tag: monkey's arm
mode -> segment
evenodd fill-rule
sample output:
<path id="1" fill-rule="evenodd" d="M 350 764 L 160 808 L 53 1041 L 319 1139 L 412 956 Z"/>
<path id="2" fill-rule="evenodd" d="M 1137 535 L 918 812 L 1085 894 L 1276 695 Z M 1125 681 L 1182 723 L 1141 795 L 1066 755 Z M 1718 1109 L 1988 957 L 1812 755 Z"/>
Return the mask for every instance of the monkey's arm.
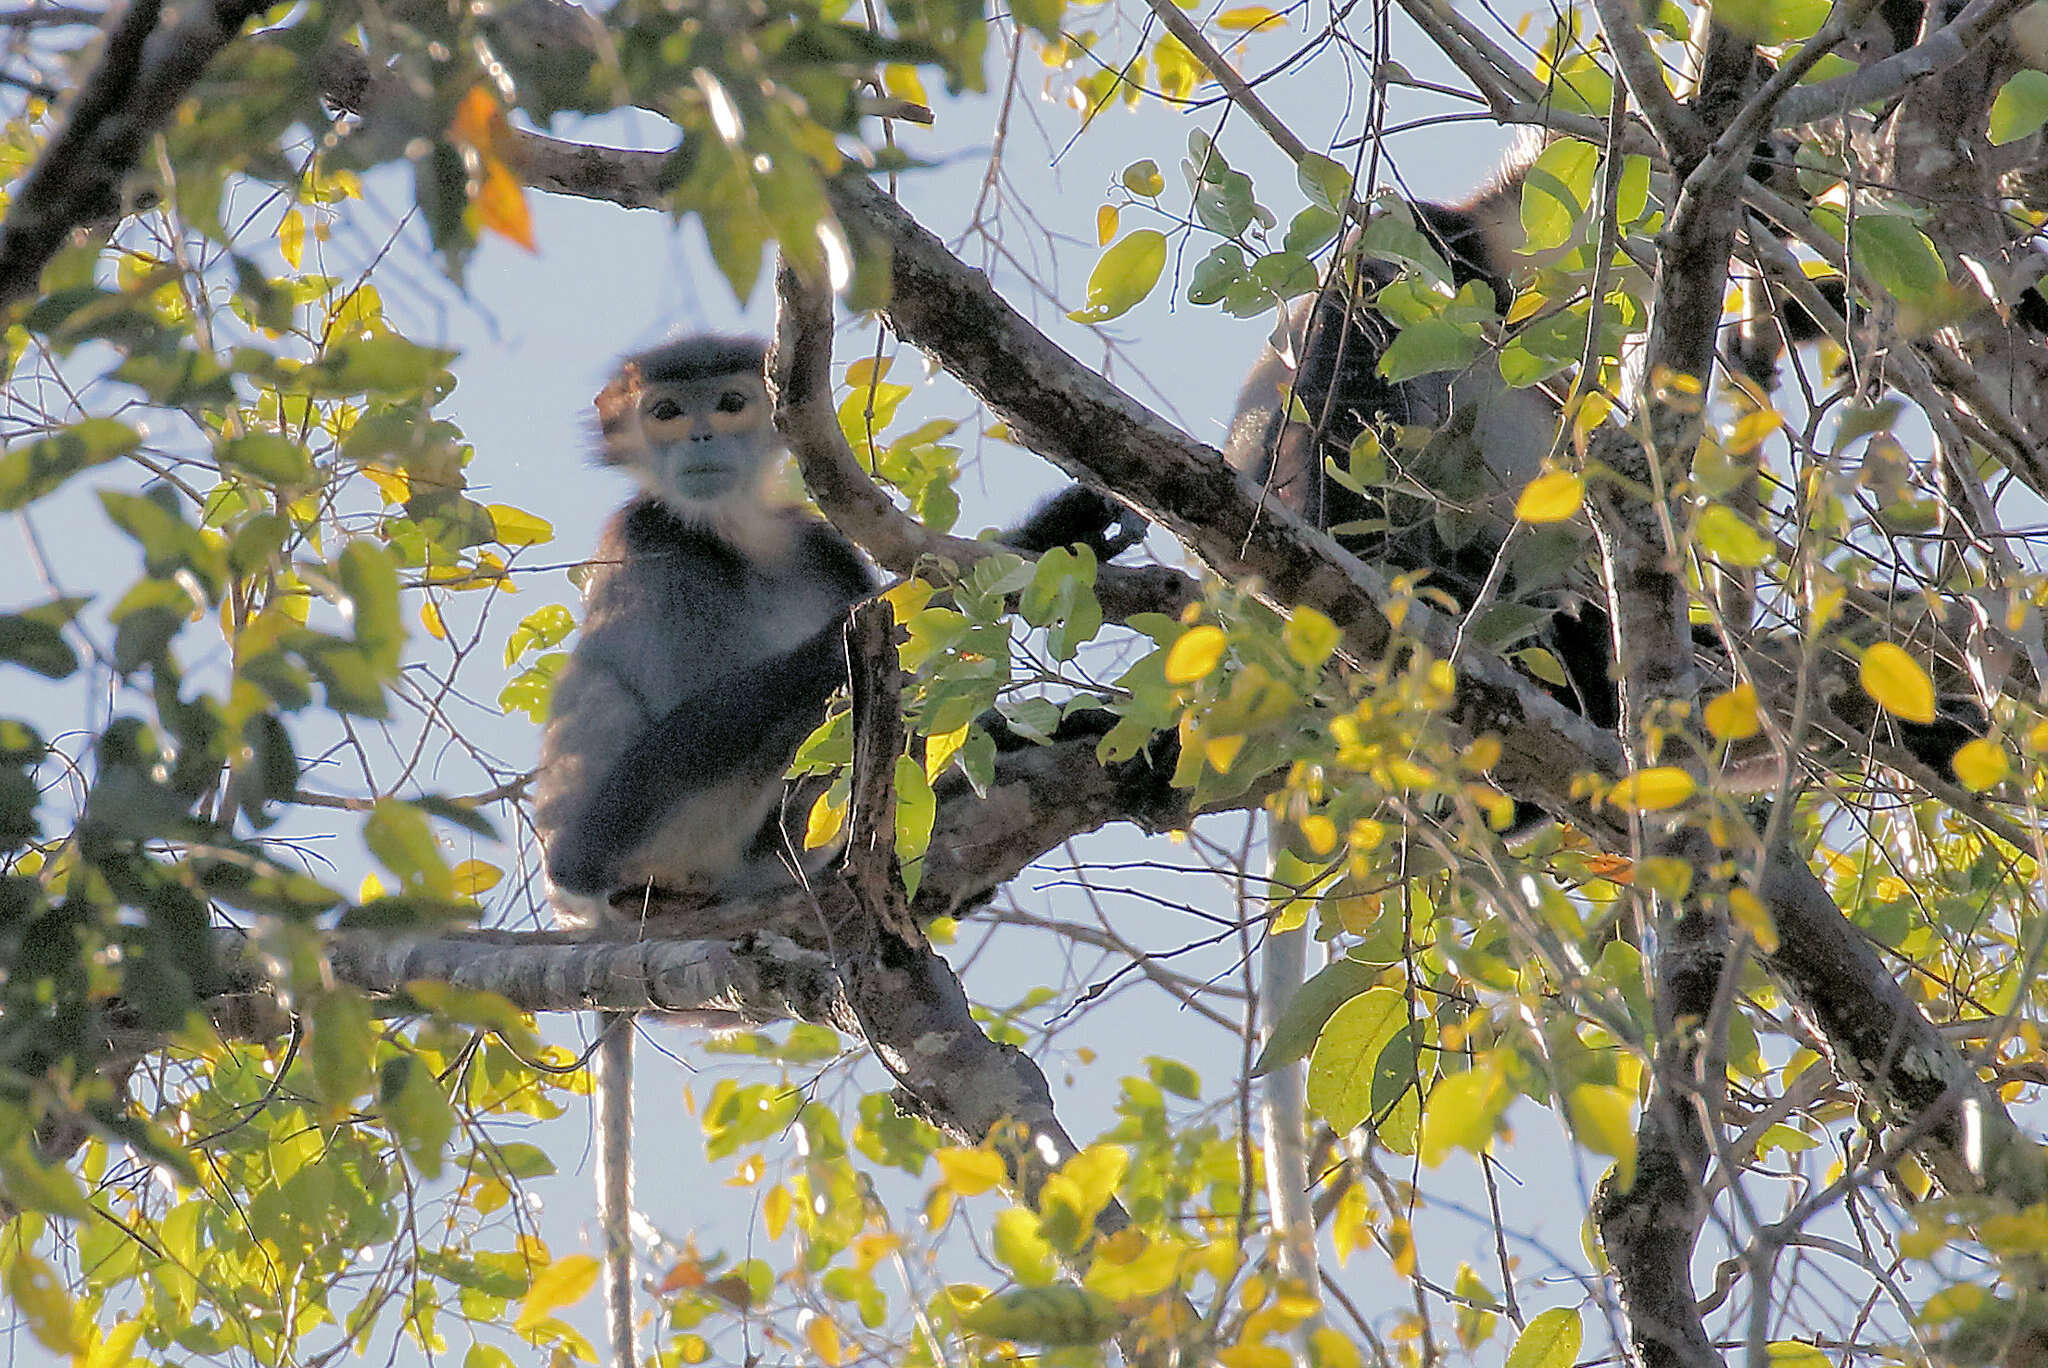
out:
<path id="1" fill-rule="evenodd" d="M 1143 541 L 1147 525 L 1141 517 L 1095 489 L 1076 483 L 1040 502 L 1019 526 L 1000 535 L 1001 543 L 1028 555 L 1038 555 L 1054 548 L 1078 544 L 1088 546 L 1103 563 Z"/>
<path id="2" fill-rule="evenodd" d="M 777 777 L 821 718 L 828 698 L 846 680 L 842 619 L 836 619 L 791 650 L 715 679 L 654 721 L 622 754 L 548 848 L 548 874 L 555 886 L 573 894 L 602 896 L 620 886 L 619 866 L 686 797 L 717 788 L 756 789 Z"/>

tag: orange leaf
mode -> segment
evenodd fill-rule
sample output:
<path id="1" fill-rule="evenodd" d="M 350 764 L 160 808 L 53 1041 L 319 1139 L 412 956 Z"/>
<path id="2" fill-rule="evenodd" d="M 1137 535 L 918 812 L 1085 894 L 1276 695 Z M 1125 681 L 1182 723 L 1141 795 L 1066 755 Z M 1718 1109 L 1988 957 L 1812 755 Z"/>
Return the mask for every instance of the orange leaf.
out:
<path id="1" fill-rule="evenodd" d="M 481 225 L 506 237 L 532 254 L 538 252 L 528 205 L 524 197 L 524 188 L 503 162 L 485 153 L 483 157 L 483 174 L 475 201 Z"/>
<path id="2" fill-rule="evenodd" d="M 496 153 L 504 139 L 507 128 L 504 110 L 496 98 L 486 86 L 478 84 L 465 93 L 448 128 L 448 134 L 453 140 L 464 143 L 487 155 Z"/>

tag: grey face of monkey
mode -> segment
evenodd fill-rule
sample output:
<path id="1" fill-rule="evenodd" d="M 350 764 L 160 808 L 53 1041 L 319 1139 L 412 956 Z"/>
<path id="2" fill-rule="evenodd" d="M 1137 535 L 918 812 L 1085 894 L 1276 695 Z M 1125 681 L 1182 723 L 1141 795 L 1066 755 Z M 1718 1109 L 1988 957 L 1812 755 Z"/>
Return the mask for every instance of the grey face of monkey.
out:
<path id="1" fill-rule="evenodd" d="M 761 488 L 784 450 L 772 426 L 764 382 L 757 372 L 631 383 L 607 413 L 602 411 L 605 462 L 632 471 L 647 492 L 673 508 L 759 501 Z"/>

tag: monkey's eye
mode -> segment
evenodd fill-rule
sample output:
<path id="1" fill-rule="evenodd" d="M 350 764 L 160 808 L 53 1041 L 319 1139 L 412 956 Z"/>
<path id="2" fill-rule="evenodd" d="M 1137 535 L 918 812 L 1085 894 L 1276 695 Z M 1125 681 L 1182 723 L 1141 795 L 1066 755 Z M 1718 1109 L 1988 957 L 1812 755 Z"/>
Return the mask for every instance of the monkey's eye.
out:
<path id="1" fill-rule="evenodd" d="M 741 412 L 746 408 L 748 401 L 747 395 L 738 391 L 725 391 L 719 398 L 716 405 L 717 410 L 722 413 L 733 414 Z"/>
<path id="2" fill-rule="evenodd" d="M 665 397 L 656 400 L 650 405 L 647 411 L 649 417 L 656 421 L 667 422 L 681 416 L 683 409 L 674 399 Z"/>

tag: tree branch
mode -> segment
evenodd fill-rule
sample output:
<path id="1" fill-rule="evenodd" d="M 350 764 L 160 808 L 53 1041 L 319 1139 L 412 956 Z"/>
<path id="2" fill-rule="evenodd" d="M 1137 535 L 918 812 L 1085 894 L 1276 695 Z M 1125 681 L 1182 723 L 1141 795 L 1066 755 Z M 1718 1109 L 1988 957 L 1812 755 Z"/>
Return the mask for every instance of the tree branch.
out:
<path id="1" fill-rule="evenodd" d="M 862 466 L 840 429 L 831 390 L 832 299 L 824 287 L 808 283 L 785 262 L 777 268 L 777 334 L 770 362 L 770 385 L 777 425 L 798 463 L 805 484 L 833 524 L 893 573 L 908 576 L 947 562 L 964 572 L 992 554 L 1017 554 L 1000 543 L 937 534 L 900 508 Z M 1199 595 L 1198 587 L 1188 576 L 1167 566 L 1098 565 L 1095 593 L 1107 620 L 1121 622 L 1140 612 L 1156 612 L 1175 617 Z"/>
<path id="2" fill-rule="evenodd" d="M 182 7 L 169 28 L 157 32 L 162 0 L 132 0 L 110 32 L 96 67 L 85 79 L 59 130 L 20 186 L 0 223 L 0 311 L 36 291 L 43 269 L 75 228 L 119 213 L 119 183 L 135 165 L 146 139 L 169 119 L 212 58 L 234 38 L 246 21 L 268 8 L 272 0 L 205 0 Z"/>

